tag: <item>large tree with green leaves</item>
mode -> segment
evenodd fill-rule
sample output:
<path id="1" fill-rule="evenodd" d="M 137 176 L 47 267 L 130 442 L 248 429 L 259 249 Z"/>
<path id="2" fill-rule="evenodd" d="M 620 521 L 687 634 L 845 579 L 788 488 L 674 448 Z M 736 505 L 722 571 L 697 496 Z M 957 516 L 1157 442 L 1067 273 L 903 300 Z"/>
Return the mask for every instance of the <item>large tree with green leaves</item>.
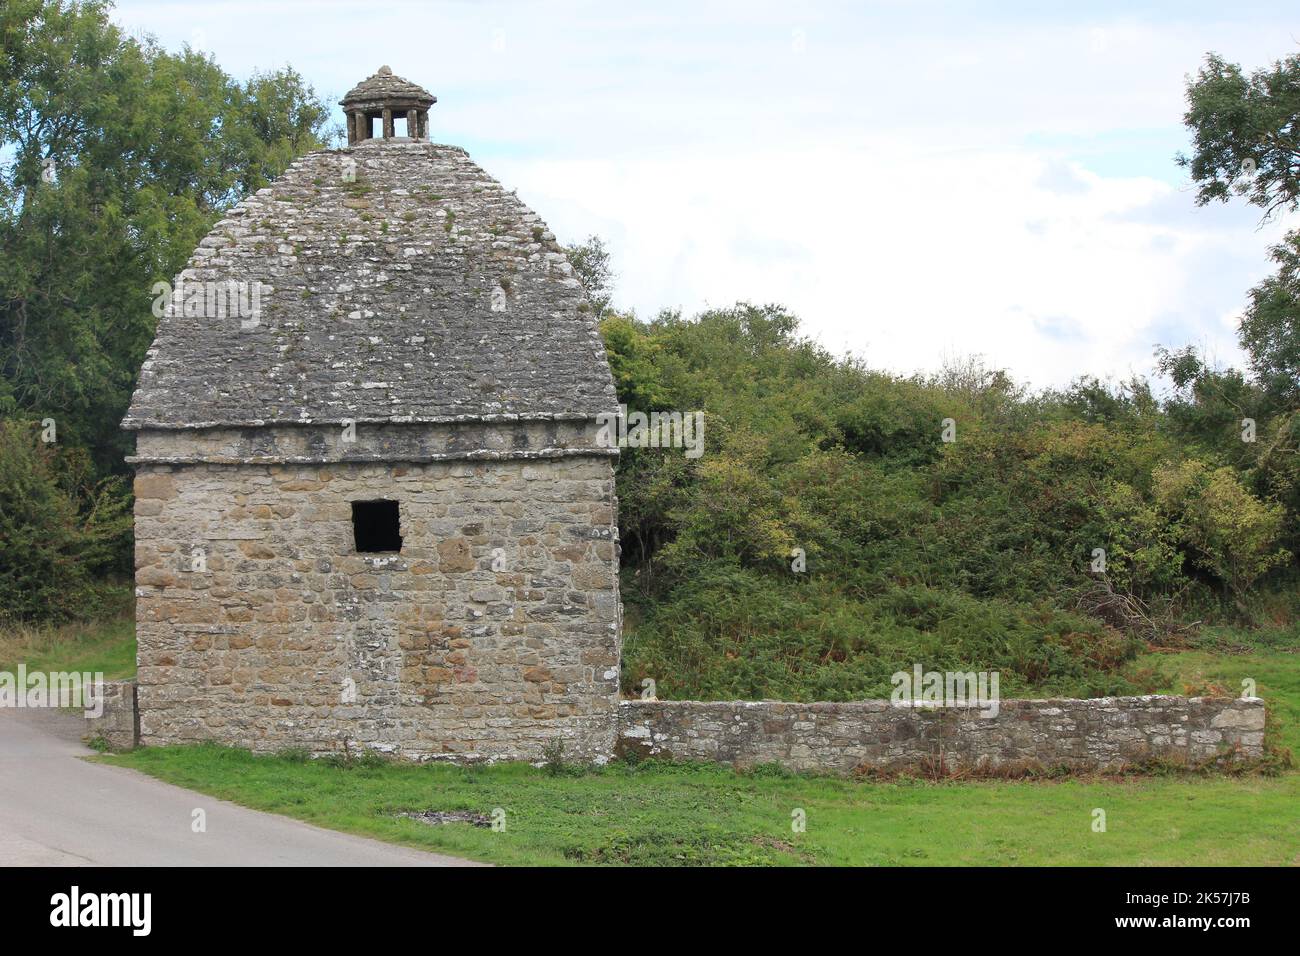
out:
<path id="1" fill-rule="evenodd" d="M 1253 374 L 1250 380 L 1234 372 L 1210 368 L 1190 348 L 1163 355 L 1162 366 L 1179 388 L 1169 409 L 1185 435 L 1243 468 L 1256 490 L 1287 504 L 1290 548 L 1300 547 L 1300 468 L 1296 463 L 1300 456 L 1300 231 L 1292 231 L 1270 252 L 1278 271 L 1251 290 L 1239 327 L 1239 340 Z M 1193 136 L 1193 153 L 1178 158 L 1196 184 L 1198 205 L 1241 197 L 1263 210 L 1263 220 L 1300 208 L 1300 55 L 1292 55 L 1247 75 L 1240 66 L 1211 54 L 1187 87 L 1187 109 L 1184 119 Z M 1256 440 L 1245 444 L 1237 438 L 1243 423 L 1257 420 Z"/>
<path id="2" fill-rule="evenodd" d="M 1194 154 L 1178 158 L 1197 185 L 1197 202 L 1202 205 L 1240 195 L 1265 210 L 1265 217 L 1285 209 L 1294 209 L 1300 198 L 1300 55 L 1293 55 L 1246 76 L 1241 67 L 1211 53 L 1187 89 L 1188 108 L 1183 119 L 1193 134 Z"/>
<path id="3" fill-rule="evenodd" d="M 49 619 L 96 612 L 98 581 L 104 574 L 129 570 L 130 524 L 123 458 L 129 444 L 118 428 L 155 326 L 152 285 L 174 278 L 201 237 L 230 205 L 278 175 L 297 155 L 326 143 L 328 107 L 291 68 L 236 82 L 205 55 L 187 48 L 175 54 L 125 35 L 109 20 L 110 4 L 98 0 L 7 0 L 0 7 L 0 433 L 7 446 L 0 454 L 0 618 Z"/>
<path id="4" fill-rule="evenodd" d="M 1212 54 L 1188 85 L 1185 121 L 1193 136 L 1193 154 L 1178 157 L 1196 185 L 1198 205 L 1240 196 L 1262 209 L 1265 220 L 1300 206 L 1300 57 L 1297 53 L 1247 76 L 1240 67 Z M 1240 329 L 1240 339 L 1261 386 L 1276 400 L 1293 409 L 1300 392 L 1300 233 L 1292 231 L 1272 252 L 1279 273 L 1253 289 Z"/>
<path id="5" fill-rule="evenodd" d="M 187 48 L 177 55 L 124 35 L 109 19 L 110 5 L 100 0 L 8 0 L 0 9 L 0 417 L 56 419 L 60 441 L 88 447 L 102 472 L 120 468 L 125 444 L 116 429 L 154 329 L 151 285 L 171 279 L 212 223 L 242 195 L 262 187 L 300 153 L 324 145 L 328 107 L 292 69 L 256 76 L 242 84 L 225 74 L 210 57 Z"/>

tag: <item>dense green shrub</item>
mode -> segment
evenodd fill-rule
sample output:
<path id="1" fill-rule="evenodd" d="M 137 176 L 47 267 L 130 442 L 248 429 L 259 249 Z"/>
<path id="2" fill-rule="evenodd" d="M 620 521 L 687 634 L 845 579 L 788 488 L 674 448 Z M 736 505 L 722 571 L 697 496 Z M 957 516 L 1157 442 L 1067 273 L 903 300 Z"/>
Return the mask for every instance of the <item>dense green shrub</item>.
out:
<path id="1" fill-rule="evenodd" d="M 11 420 L 0 422 L 0 620 L 35 620 L 54 621 L 94 614 L 100 606 L 106 574 L 122 570 L 121 559 L 129 547 L 131 524 L 128 497 L 120 479 L 106 479 L 89 486 L 83 483 L 90 470 L 84 451 L 74 450 L 63 453 L 41 441 L 39 427 L 34 423 Z"/>
<path id="2" fill-rule="evenodd" d="M 674 589 L 667 600 L 633 602 L 624 655 L 624 686 L 629 693 L 637 693 L 644 678 L 654 679 L 659 695 L 668 698 L 830 700 L 888 698 L 891 675 L 920 663 L 928 670 L 999 671 L 1004 697 L 1033 688 L 1072 694 L 1120 693 L 1134 689 L 1112 671 L 1135 654 L 1140 644 L 1079 613 L 998 600 L 981 600 L 958 591 L 914 586 L 879 593 L 829 578 L 776 578 L 751 570 L 724 570 L 710 566 L 700 577 Z"/>
<path id="3" fill-rule="evenodd" d="M 651 677 L 663 696 L 841 699 L 888 696 L 890 674 L 911 668 L 1001 671 L 1003 692 L 1115 693 L 1133 689 L 1117 673 L 1155 629 L 1176 624 L 1182 611 L 1219 618 L 1247 612 L 1253 588 L 1267 579 L 1282 587 L 1295 556 L 1282 547 L 1294 515 L 1256 473 L 1256 455 L 1198 440 L 1193 432 L 1219 436 L 1185 401 L 1167 415 L 1139 379 L 1113 389 L 1087 379 L 1064 391 L 1027 395 L 1004 376 L 969 361 L 925 379 L 905 379 L 868 370 L 855 360 L 840 360 L 797 336 L 797 323 L 778 308 L 740 305 L 686 322 L 672 314 L 648 323 L 612 314 L 603 325 L 621 399 L 634 410 L 705 410 L 705 455 L 689 460 L 679 450 L 629 449 L 618 472 L 625 597 L 629 608 L 624 679 L 629 692 Z M 1097 590 L 1148 611 L 1140 629 L 1118 614 L 1098 615 Z M 955 441 L 943 440 L 943 420 L 955 423 Z M 1287 467 L 1275 464 L 1269 474 L 1285 484 Z"/>

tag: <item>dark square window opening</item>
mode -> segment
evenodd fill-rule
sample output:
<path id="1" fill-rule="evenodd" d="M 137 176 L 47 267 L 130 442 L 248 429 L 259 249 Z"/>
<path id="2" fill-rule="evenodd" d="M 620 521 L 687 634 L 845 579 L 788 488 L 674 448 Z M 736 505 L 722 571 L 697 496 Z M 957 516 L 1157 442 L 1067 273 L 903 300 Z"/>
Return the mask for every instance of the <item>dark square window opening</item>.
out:
<path id="1" fill-rule="evenodd" d="M 364 553 L 400 552 L 402 544 L 400 532 L 399 509 L 398 502 L 386 500 L 352 501 L 352 517 L 356 552 Z"/>

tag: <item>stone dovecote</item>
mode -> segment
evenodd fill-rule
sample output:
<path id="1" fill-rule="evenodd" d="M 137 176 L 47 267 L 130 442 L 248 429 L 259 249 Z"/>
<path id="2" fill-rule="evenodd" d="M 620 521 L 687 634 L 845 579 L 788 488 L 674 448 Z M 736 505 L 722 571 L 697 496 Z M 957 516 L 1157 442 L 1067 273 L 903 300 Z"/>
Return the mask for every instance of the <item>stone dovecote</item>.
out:
<path id="1" fill-rule="evenodd" d="M 574 758 L 603 759 L 612 751 L 621 649 L 614 466 L 617 452 L 597 442 L 598 417 L 618 407 L 596 321 L 560 247 L 539 217 L 456 148 L 427 142 L 428 93 L 383 69 L 347 94 L 345 108 L 384 116 L 385 137 L 362 139 L 351 122 L 348 148 L 317 151 L 296 161 L 275 183 L 233 207 L 202 242 L 159 306 L 162 316 L 123 427 L 135 431 L 138 703 L 143 744 L 212 740 L 263 750 L 298 747 L 321 753 L 371 749 L 421 759 L 536 759 L 555 740 Z M 392 109 L 413 110 L 406 138 L 390 137 Z"/>

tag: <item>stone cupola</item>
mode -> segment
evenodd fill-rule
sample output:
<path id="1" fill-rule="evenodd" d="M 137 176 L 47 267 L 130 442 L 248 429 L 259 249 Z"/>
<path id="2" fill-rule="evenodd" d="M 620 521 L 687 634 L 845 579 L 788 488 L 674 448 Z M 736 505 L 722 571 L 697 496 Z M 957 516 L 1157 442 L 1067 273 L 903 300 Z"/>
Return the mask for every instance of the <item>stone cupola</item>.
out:
<path id="1" fill-rule="evenodd" d="M 428 109 L 436 102 L 436 98 L 418 85 L 393 74 L 389 66 L 384 65 L 373 75 L 355 86 L 341 101 L 346 121 L 349 146 L 373 139 L 372 124 L 375 119 L 382 119 L 382 140 L 428 141 Z M 400 138 L 393 133 L 397 119 L 405 119 L 406 135 Z"/>

